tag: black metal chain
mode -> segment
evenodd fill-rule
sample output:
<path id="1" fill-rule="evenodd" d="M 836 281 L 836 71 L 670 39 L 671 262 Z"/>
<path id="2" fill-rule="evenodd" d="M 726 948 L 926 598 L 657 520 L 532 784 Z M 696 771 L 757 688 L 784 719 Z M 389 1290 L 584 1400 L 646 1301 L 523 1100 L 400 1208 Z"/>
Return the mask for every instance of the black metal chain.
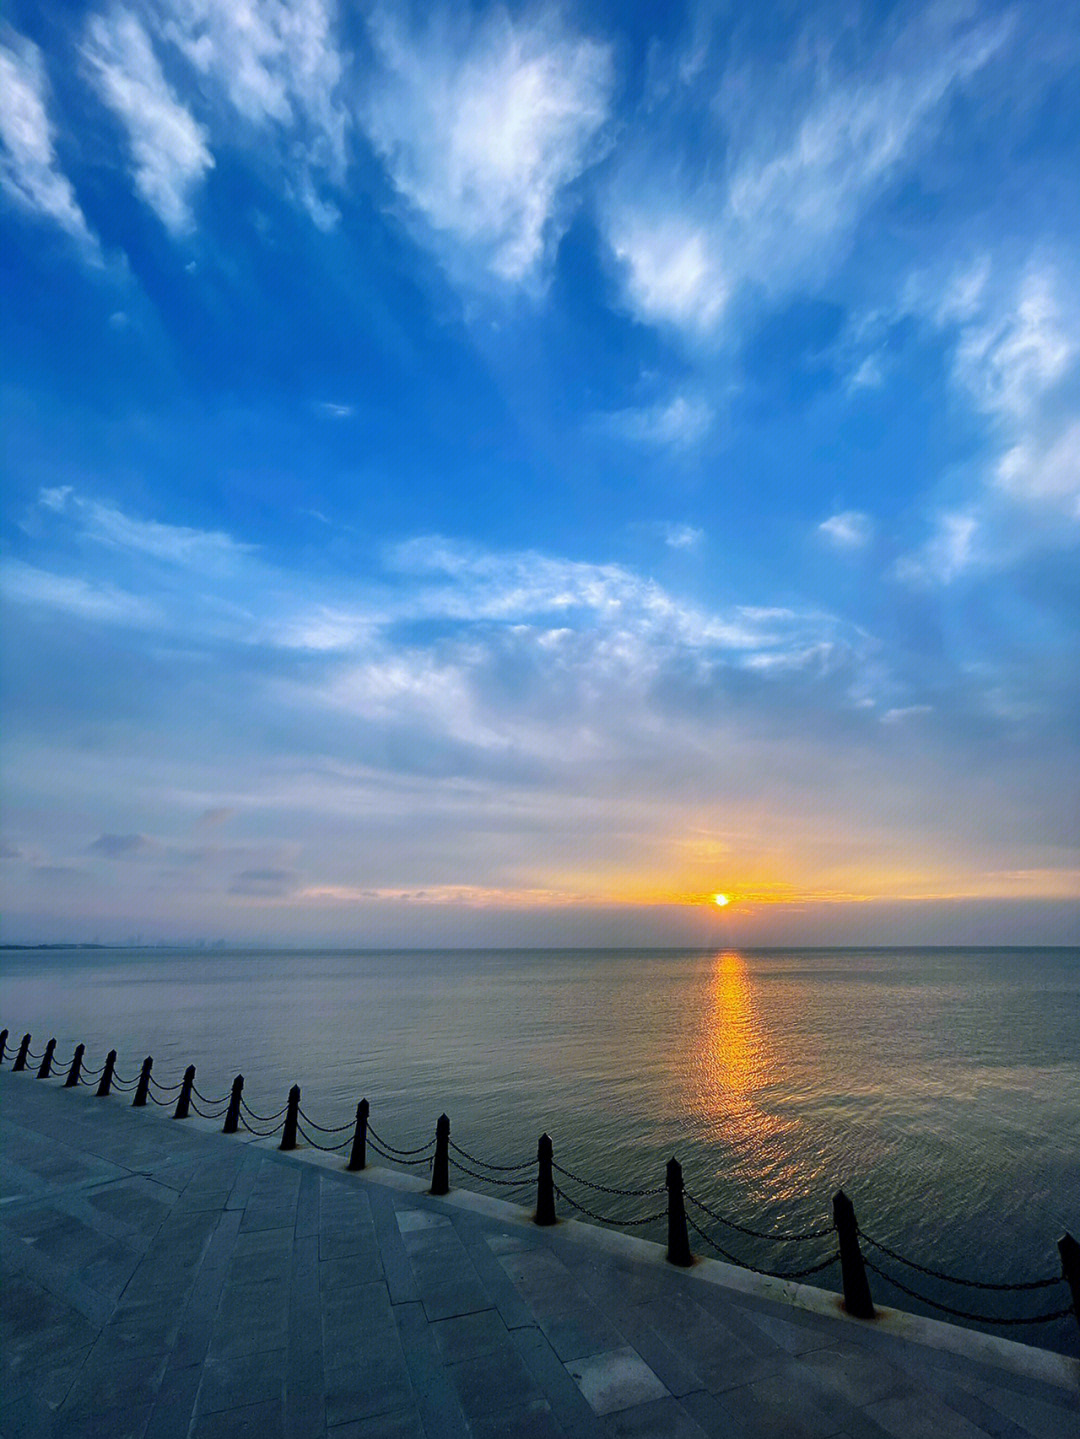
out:
<path id="1" fill-rule="evenodd" d="M 666 1186 L 643 1189 L 628 1189 L 609 1187 L 586 1179 L 565 1168 L 553 1160 L 552 1165 L 554 1169 L 574 1181 L 594 1190 L 618 1196 L 631 1197 L 640 1197 L 664 1194 Z"/>
<path id="2" fill-rule="evenodd" d="M 100 1077 L 104 1072 L 104 1064 L 100 1068 L 94 1069 L 84 1063 L 81 1069 L 80 1075 L 85 1074 L 95 1078 Z"/>
<path id="3" fill-rule="evenodd" d="M 715 1221 L 722 1223 L 748 1236 L 765 1240 L 773 1240 L 777 1242 L 799 1242 L 827 1237 L 835 1231 L 833 1225 L 821 1229 L 811 1230 L 790 1234 L 760 1231 L 744 1226 L 717 1213 L 686 1189 L 685 1195 L 694 1205 Z"/>
<path id="4" fill-rule="evenodd" d="M 227 1104 L 213 1113 L 209 1113 L 199 1108 L 196 1102 L 192 1099 L 191 1107 L 198 1116 L 210 1120 L 215 1120 L 227 1113 L 228 1108 Z"/>
<path id="5" fill-rule="evenodd" d="M 1071 1316 L 1074 1312 L 1071 1306 L 1049 1313 L 1035 1316 L 1004 1318 L 983 1315 L 961 1310 L 932 1299 L 911 1289 L 893 1276 L 882 1270 L 869 1259 L 863 1256 L 866 1267 L 908 1296 L 935 1309 L 954 1317 L 978 1323 L 1006 1326 L 1051 1322 Z"/>
<path id="6" fill-rule="evenodd" d="M 238 1117 L 239 1124 L 249 1133 L 260 1138 L 267 1138 L 272 1136 L 281 1130 L 284 1124 L 284 1120 L 270 1129 L 265 1131 L 253 1129 L 247 1122 L 245 1115 L 241 1114 Z"/>
<path id="7" fill-rule="evenodd" d="M 415 1159 L 402 1158 L 395 1154 L 389 1153 L 381 1147 L 380 1142 L 372 1141 L 369 1130 L 368 1140 L 371 1148 L 382 1157 L 394 1163 L 409 1167 L 414 1167 L 420 1165 L 430 1165 L 433 1157 L 428 1155 Z"/>
<path id="8" fill-rule="evenodd" d="M 149 1077 L 152 1085 L 160 1091 L 164 1093 L 175 1093 L 183 1087 L 183 1080 L 171 1085 L 161 1085 L 152 1072 Z"/>
<path id="9" fill-rule="evenodd" d="M 1039 1280 L 1010 1283 L 990 1283 L 957 1277 L 918 1263 L 903 1256 L 859 1229 L 859 1237 L 897 1261 L 913 1269 L 932 1277 L 958 1285 L 989 1291 L 1021 1291 L 1042 1289 L 1065 1281 L 1061 1275 Z"/>
<path id="10" fill-rule="evenodd" d="M 40 1062 L 44 1056 L 44 1051 L 40 1054 L 35 1054 L 27 1048 L 26 1057 L 27 1060 L 33 1062 Z"/>
<path id="11" fill-rule="evenodd" d="M 148 1091 L 148 1097 L 152 1103 L 162 1107 L 172 1107 L 174 1101 L 170 1098 L 160 1098 L 151 1091 Z"/>
<path id="12" fill-rule="evenodd" d="M 759 1267 L 742 1260 L 725 1249 L 695 1223 L 691 1217 L 686 1215 L 687 1223 L 707 1244 L 723 1256 L 725 1260 L 739 1267 L 764 1276 L 784 1281 L 800 1279 L 822 1271 L 838 1261 L 840 1257 L 838 1250 L 824 1260 L 798 1270 L 785 1272 L 775 1271 Z"/>
<path id="13" fill-rule="evenodd" d="M 352 1139 L 348 1136 L 337 1144 L 322 1144 L 306 1131 L 303 1125 L 298 1122 L 298 1132 L 311 1147 L 324 1152 L 333 1152 L 342 1150 L 350 1144 Z"/>
<path id="14" fill-rule="evenodd" d="M 509 1180 L 497 1178 L 474 1171 L 448 1155 L 448 1163 L 456 1169 L 476 1179 L 492 1185 L 518 1188 L 533 1184 L 532 1176 Z"/>
<path id="15" fill-rule="evenodd" d="M 355 1128 L 355 1121 L 350 1121 L 337 1126 L 323 1126 L 312 1120 L 301 1108 L 297 1113 L 314 1129 L 323 1133 L 338 1133 Z"/>
<path id="16" fill-rule="evenodd" d="M 423 1144 L 413 1149 L 405 1149 L 399 1148 L 382 1139 L 373 1128 L 369 1125 L 366 1133 L 379 1145 L 395 1154 L 407 1156 L 421 1153 L 421 1151 L 431 1148 L 435 1143 L 435 1139 L 431 1138 Z"/>
<path id="17" fill-rule="evenodd" d="M 483 1168 L 501 1172 L 510 1172 L 520 1170 L 536 1164 L 536 1159 L 530 1159 L 514 1164 L 496 1164 L 479 1158 L 471 1154 L 452 1139 L 448 1138 L 448 1145 L 469 1161 Z"/>
<path id="18" fill-rule="evenodd" d="M 201 1093 L 193 1083 L 192 1088 L 192 1095 L 196 1097 L 205 1104 L 212 1105 L 227 1104 L 230 1098 L 228 1094 L 215 1099 L 211 1099 Z"/>
<path id="19" fill-rule="evenodd" d="M 273 1115 L 269 1116 L 263 1116 L 258 1114 L 250 1108 L 241 1095 L 240 1103 L 242 1110 L 246 1112 L 249 1116 L 258 1122 L 263 1123 L 272 1123 L 286 1113 L 289 1107 L 287 1103 L 283 1108 Z"/>
<path id="20" fill-rule="evenodd" d="M 626 1219 L 600 1215 L 573 1199 L 553 1183 L 554 1192 L 576 1210 L 602 1223 L 616 1226 L 631 1227 L 640 1226 L 655 1222 L 666 1217 L 666 1209 L 642 1218 Z"/>

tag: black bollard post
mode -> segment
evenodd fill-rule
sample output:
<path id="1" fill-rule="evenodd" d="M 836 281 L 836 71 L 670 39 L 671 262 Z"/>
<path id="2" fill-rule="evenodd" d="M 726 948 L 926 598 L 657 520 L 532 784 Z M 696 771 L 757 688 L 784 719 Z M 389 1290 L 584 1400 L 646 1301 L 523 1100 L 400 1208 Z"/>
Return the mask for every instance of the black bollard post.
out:
<path id="1" fill-rule="evenodd" d="M 241 1101 L 244 1081 L 243 1076 L 238 1074 L 233 1080 L 230 1098 L 222 1132 L 226 1134 L 233 1134 L 237 1132 L 239 1126 Z"/>
<path id="2" fill-rule="evenodd" d="M 189 1117 L 191 1098 L 195 1075 L 195 1066 L 191 1065 L 185 1071 L 173 1119 L 184 1119 Z"/>
<path id="3" fill-rule="evenodd" d="M 103 1072 L 96 1093 L 96 1097 L 107 1097 L 110 1092 L 117 1056 L 116 1050 L 112 1048 L 107 1055 Z"/>
<path id="4" fill-rule="evenodd" d="M 538 1167 L 537 1200 L 534 1222 L 541 1226 L 550 1226 L 557 1222 L 552 1164 L 553 1164 L 553 1146 L 551 1138 L 545 1132 L 539 1137 L 537 1156 Z"/>
<path id="5" fill-rule="evenodd" d="M 1062 1274 L 1068 1285 L 1071 1293 L 1073 1311 L 1079 1325 L 1080 1323 L 1080 1243 L 1067 1231 L 1058 1242 L 1058 1248 L 1061 1261 Z"/>
<path id="6" fill-rule="evenodd" d="M 111 1049 L 105 1057 L 105 1067 L 98 1085 L 98 1093 L 95 1098 L 104 1099 L 112 1087 L 112 1072 L 116 1067 L 116 1049 Z"/>
<path id="7" fill-rule="evenodd" d="M 833 1198 L 833 1218 L 838 1240 L 841 1261 L 844 1307 L 847 1313 L 857 1318 L 870 1319 L 876 1317 L 858 1237 L 858 1227 L 852 1202 L 841 1189 Z"/>
<path id="8" fill-rule="evenodd" d="M 298 1121 L 301 1093 L 300 1087 L 295 1085 L 289 1090 L 288 1103 L 280 1146 L 280 1150 L 294 1150 L 297 1146 L 297 1139 Z"/>
<path id="9" fill-rule="evenodd" d="M 31 1040 L 31 1034 L 27 1033 L 23 1036 L 13 1067 L 13 1072 L 24 1071 L 27 1066 L 27 1057 Z"/>
<path id="10" fill-rule="evenodd" d="M 446 1195 L 449 1191 L 448 1150 L 449 1146 L 450 1120 L 444 1112 L 437 1121 L 436 1130 L 436 1145 L 433 1159 L 432 1180 L 429 1193 L 434 1196 Z"/>
<path id="11" fill-rule="evenodd" d="M 47 1044 L 44 1053 L 37 1075 L 37 1079 L 43 1079 L 51 1077 L 52 1071 L 52 1064 L 55 1048 L 57 1042 L 55 1038 L 51 1038 Z"/>
<path id="12" fill-rule="evenodd" d="M 152 1057 L 147 1056 L 143 1062 L 131 1107 L 144 1107 L 147 1103 L 152 1065 Z"/>
<path id="13" fill-rule="evenodd" d="M 356 1112 L 356 1121 L 351 1151 L 347 1169 L 351 1171 L 363 1170 L 366 1166 L 366 1147 L 367 1127 L 370 1107 L 368 1101 L 365 1097 L 358 1104 Z"/>
<path id="14" fill-rule="evenodd" d="M 81 1043 L 76 1047 L 69 1073 L 64 1085 L 65 1089 L 78 1086 L 85 1050 L 85 1044 Z"/>
<path id="15" fill-rule="evenodd" d="M 0 1065 L 6 1056 L 7 1042 L 9 1031 L 6 1029 L 0 1032 Z"/>
<path id="16" fill-rule="evenodd" d="M 667 1164 L 665 1184 L 668 1192 L 668 1244 L 666 1257 L 668 1262 L 681 1267 L 689 1267 L 694 1262 L 689 1243 L 687 1224 L 683 1194 L 684 1188 L 681 1165 L 674 1157 Z"/>

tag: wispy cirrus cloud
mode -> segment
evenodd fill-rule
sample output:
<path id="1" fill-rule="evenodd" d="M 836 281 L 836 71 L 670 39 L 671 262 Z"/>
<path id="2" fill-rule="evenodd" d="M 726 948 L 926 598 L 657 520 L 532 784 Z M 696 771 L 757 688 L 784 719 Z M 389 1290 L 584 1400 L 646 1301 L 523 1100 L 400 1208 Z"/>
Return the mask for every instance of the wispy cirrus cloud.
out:
<path id="1" fill-rule="evenodd" d="M 116 115 L 127 133 L 136 190 L 173 236 L 184 236 L 194 229 L 193 193 L 215 162 L 209 148 L 207 132 L 178 97 L 165 76 L 146 29 L 133 11 L 117 8 L 90 19 L 82 52 L 93 82 L 106 106 Z"/>
<path id="2" fill-rule="evenodd" d="M 1030 263 L 1021 273 L 996 273 L 988 257 L 982 256 L 970 266 L 948 276 L 938 288 L 923 278 L 913 282 L 907 302 L 953 340 L 952 376 L 956 387 L 987 421 L 988 453 L 977 470 L 970 496 L 961 505 L 943 508 L 935 518 L 933 535 L 917 550 L 901 558 L 896 569 L 901 578 L 922 583 L 947 583 L 973 568 L 995 568 L 1042 547 L 1056 548 L 1080 541 L 1080 312 L 1073 285 L 1065 283 L 1058 268 L 1044 261 Z"/>
<path id="3" fill-rule="evenodd" d="M 819 533 L 836 548 L 844 550 L 859 549 L 866 545 L 873 535 L 873 522 L 869 515 L 861 511 L 849 510 L 836 513 L 820 523 L 817 528 Z"/>
<path id="4" fill-rule="evenodd" d="M 51 610 L 96 622 L 140 627 L 153 626 L 160 622 L 162 615 L 156 603 L 148 598 L 123 590 L 105 579 L 87 579 L 78 575 L 58 573 L 31 565 L 19 560 L 7 560 L 0 575 L 0 590 L 8 601 L 36 609 Z"/>
<path id="5" fill-rule="evenodd" d="M 519 282 L 533 275 L 565 225 L 567 189 L 602 152 L 604 128 L 609 117 L 614 66 L 609 46 L 572 31 L 553 9 L 518 18 L 500 7 L 467 24 L 460 13 L 435 12 L 422 28 L 409 28 L 399 15 L 379 6 L 369 20 L 378 66 L 360 108 L 363 125 L 397 188 L 437 244 L 449 242 L 478 258 L 480 266 L 504 280 Z"/>
<path id="6" fill-rule="evenodd" d="M 77 494 L 70 485 L 42 489 L 38 502 L 49 512 L 74 518 L 79 533 L 98 544 L 178 565 L 214 570 L 232 565 L 251 549 L 222 531 L 210 531 L 137 518 L 117 507 Z"/>
<path id="7" fill-rule="evenodd" d="M 814 46 L 794 47 L 780 84 L 774 72 L 765 86 L 749 74 L 728 72 L 717 92 L 703 83 L 701 64 L 661 102 L 696 109 L 702 129 L 715 133 L 708 164 L 672 165 L 669 141 L 651 109 L 638 137 L 629 136 L 603 205 L 608 242 L 620 268 L 625 304 L 640 319 L 700 337 L 715 331 L 731 298 L 747 287 L 777 297 L 829 273 L 846 253 L 857 224 L 882 192 L 924 151 L 939 128 L 949 97 L 983 68 L 1004 46 L 1012 29 L 1009 16 L 976 24 L 932 11 L 915 19 L 889 49 L 888 58 L 840 74 L 831 55 L 807 73 L 806 55 Z M 759 105 L 762 94 L 784 95 L 785 110 Z M 752 110 L 741 103 L 748 92 L 759 102 Z"/>
<path id="8" fill-rule="evenodd" d="M 653 405 L 610 412 L 598 417 L 603 431 L 632 443 L 676 450 L 685 450 L 694 447 L 709 433 L 714 421 L 714 408 L 701 398 L 677 394 L 670 400 Z"/>
<path id="9" fill-rule="evenodd" d="M 57 224 L 76 241 L 86 259 L 99 266 L 103 261 L 98 237 L 91 231 L 72 184 L 60 168 L 55 147 L 55 128 L 47 114 L 48 84 L 41 52 L 33 43 L 5 25 L 0 28 L 0 88 L 4 96 L 0 112 L 0 185 L 20 206 Z"/>
<path id="10" fill-rule="evenodd" d="M 273 131 L 287 140 L 282 158 L 294 195 L 321 229 L 331 229 L 340 217 L 336 204 L 324 194 L 324 180 L 338 187 L 344 184 L 348 160 L 347 139 L 352 120 L 341 91 L 348 58 L 336 36 L 337 8 L 332 0 L 248 0 L 240 5 L 231 0 L 170 0 L 152 13 L 161 35 L 184 55 L 201 79 L 244 122 L 257 129 Z"/>

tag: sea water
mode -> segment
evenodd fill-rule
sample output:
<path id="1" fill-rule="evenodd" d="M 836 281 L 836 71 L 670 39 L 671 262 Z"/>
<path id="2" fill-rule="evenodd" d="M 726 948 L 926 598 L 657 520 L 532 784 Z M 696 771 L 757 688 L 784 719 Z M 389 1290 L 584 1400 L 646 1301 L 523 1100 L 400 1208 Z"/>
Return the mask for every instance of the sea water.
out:
<path id="1" fill-rule="evenodd" d="M 827 1225 L 832 1194 L 843 1185 L 865 1233 L 924 1265 L 969 1278 L 1005 1282 L 1058 1274 L 1057 1238 L 1067 1228 L 1080 1238 L 1080 949 L 942 949 L 295 952 L 119 949 L 6 951 L 0 1023 L 17 1038 L 32 1030 L 35 1050 L 55 1034 L 59 1060 L 82 1041 L 94 1066 L 115 1046 L 126 1079 L 149 1053 L 162 1083 L 174 1083 L 192 1062 L 203 1095 L 221 1097 L 238 1071 L 254 1111 L 278 1111 L 291 1084 L 301 1085 L 304 1111 L 323 1125 L 347 1124 L 366 1095 L 375 1131 L 401 1149 L 424 1143 L 445 1110 L 462 1151 L 502 1165 L 531 1158 L 545 1130 L 563 1169 L 610 1188 L 657 1189 L 673 1154 L 681 1160 L 687 1189 L 717 1215 L 753 1229 L 787 1232 Z M 1064 1308 L 1070 1301 L 1063 1285 L 1029 1294 L 995 1294 L 944 1284 L 866 1248 L 873 1260 L 922 1294 L 968 1312 L 1014 1316 Z M 751 1238 L 689 1203 L 689 1214 L 729 1255 L 757 1266 L 790 1273 L 830 1253 L 831 1240 L 776 1244 Z M 664 1195 L 611 1195 L 556 1174 L 566 1198 L 605 1218 L 637 1218 L 664 1208 Z M 1072 1353 L 1078 1336 L 1072 1319 L 993 1332 Z M 879 1301 L 943 1317 L 871 1274 Z M 490 1192 L 529 1204 L 530 1191 L 491 1187 Z M 451 1182 L 477 1190 L 488 1187 L 458 1169 Z M 662 1240 L 662 1220 L 630 1231 Z M 835 1267 L 809 1282 L 837 1288 Z M 695 1251 L 717 1253 L 691 1230 Z"/>

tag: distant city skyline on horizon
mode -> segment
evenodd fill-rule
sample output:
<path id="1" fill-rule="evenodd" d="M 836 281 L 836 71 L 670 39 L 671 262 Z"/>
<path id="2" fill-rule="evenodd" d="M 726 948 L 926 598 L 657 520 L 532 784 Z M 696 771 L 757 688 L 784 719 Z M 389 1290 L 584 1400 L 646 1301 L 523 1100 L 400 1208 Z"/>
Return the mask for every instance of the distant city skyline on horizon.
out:
<path id="1" fill-rule="evenodd" d="M 804 15 L 776 5 L 435 5 L 210 0 L 12 1 L 0 26 L 0 203 L 5 299 L 0 390 L 5 438 L 0 554 L 3 809 L 0 884 L 7 940 L 203 932 L 250 944 L 553 945 L 1077 943 L 1080 924 L 1080 4 L 823 4 Z"/>

